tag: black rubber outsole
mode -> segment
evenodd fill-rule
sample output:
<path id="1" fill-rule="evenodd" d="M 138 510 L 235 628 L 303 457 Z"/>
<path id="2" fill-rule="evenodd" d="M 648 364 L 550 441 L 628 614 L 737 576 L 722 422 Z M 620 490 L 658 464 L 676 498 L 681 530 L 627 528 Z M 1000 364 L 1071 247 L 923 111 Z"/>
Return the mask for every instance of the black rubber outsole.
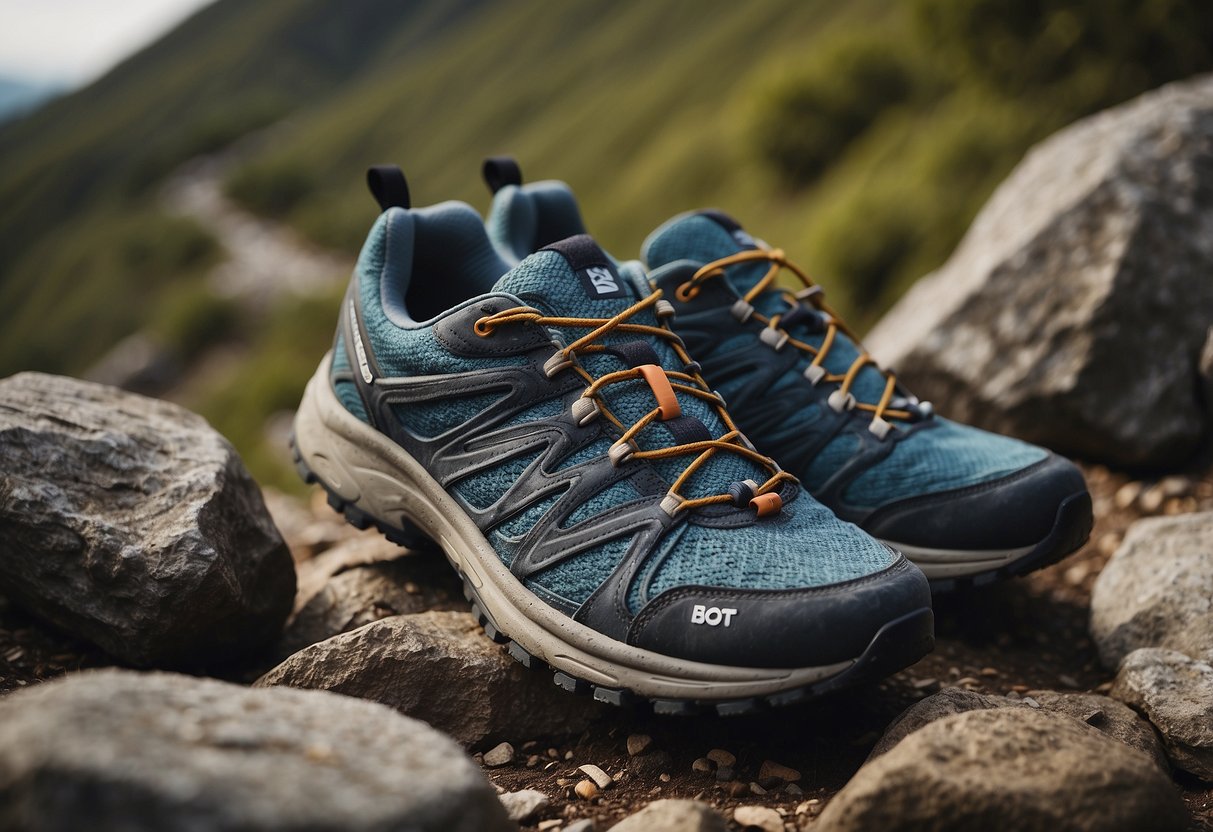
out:
<path id="1" fill-rule="evenodd" d="M 808 685 L 766 696 L 724 700 L 671 699 L 646 697 L 625 689 L 612 688 L 594 684 L 552 667 L 501 632 L 485 611 L 475 589 L 460 570 L 464 594 L 471 603 L 471 611 L 490 639 L 505 646 L 509 655 L 525 667 L 538 672 L 547 671 L 553 673 L 553 682 L 566 691 L 625 708 L 650 708 L 654 714 L 688 716 L 714 713 L 723 716 L 740 716 L 809 701 L 843 689 L 884 678 L 914 663 L 934 648 L 933 614 L 930 608 L 922 608 L 884 625 L 853 664 L 838 674 Z M 319 485 L 326 493 L 328 504 L 352 525 L 361 530 L 374 527 L 390 541 L 404 547 L 438 549 L 438 545 L 416 527 L 397 528 L 383 522 L 342 499 L 311 471 L 303 460 L 292 437 L 290 445 L 297 470 L 306 483 Z"/>
<path id="2" fill-rule="evenodd" d="M 1010 577 L 1021 576 L 1057 563 L 1083 546 L 1090 537 L 1094 521 L 1090 494 L 1084 491 L 1070 496 L 1060 504 L 1053 527 L 1048 535 L 1030 552 L 1018 559 L 996 569 L 965 576 L 930 580 L 930 587 L 933 594 L 943 594 L 969 588 L 986 586 Z"/>

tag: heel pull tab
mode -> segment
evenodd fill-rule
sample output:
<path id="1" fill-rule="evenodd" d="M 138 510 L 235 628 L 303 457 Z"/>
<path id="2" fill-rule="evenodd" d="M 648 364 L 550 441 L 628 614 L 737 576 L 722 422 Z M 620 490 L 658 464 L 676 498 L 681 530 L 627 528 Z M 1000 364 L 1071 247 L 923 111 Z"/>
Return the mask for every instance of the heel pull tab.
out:
<path id="1" fill-rule="evenodd" d="M 481 174 L 490 191 L 495 194 L 507 185 L 520 186 L 523 180 L 521 169 L 515 158 L 508 156 L 494 156 L 485 158 Z"/>
<path id="2" fill-rule="evenodd" d="M 407 181 L 401 169 L 394 165 L 376 165 L 369 168 L 367 172 L 367 182 L 369 189 L 383 211 L 393 207 L 408 209 L 411 205 Z"/>

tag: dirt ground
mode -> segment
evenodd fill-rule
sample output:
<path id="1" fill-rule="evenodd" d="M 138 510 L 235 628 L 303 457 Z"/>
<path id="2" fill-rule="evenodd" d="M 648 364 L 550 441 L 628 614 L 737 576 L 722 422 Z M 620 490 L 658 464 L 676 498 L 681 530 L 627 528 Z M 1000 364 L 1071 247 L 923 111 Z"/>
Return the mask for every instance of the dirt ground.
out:
<path id="1" fill-rule="evenodd" d="M 487 777 L 505 790 L 536 788 L 551 797 L 553 803 L 528 822 L 528 829 L 559 828 L 559 819 L 595 817 L 600 830 L 657 798 L 697 798 L 712 804 L 728 817 L 738 805 L 769 805 L 781 811 L 789 828 L 809 828 L 825 803 L 857 770 L 887 724 L 912 703 L 947 685 L 997 694 L 1022 695 L 1033 689 L 1108 691 L 1112 674 L 1101 667 L 1087 633 L 1088 599 L 1098 573 L 1132 522 L 1145 515 L 1213 510 L 1213 466 L 1201 464 L 1199 473 L 1142 483 L 1099 466 L 1084 467 L 1095 500 L 1096 526 L 1089 544 L 1061 563 L 1024 578 L 936 601 L 937 649 L 917 664 L 877 685 L 807 704 L 750 717 L 656 717 L 622 709 L 612 723 L 593 728 L 575 742 L 552 745 L 539 739 L 517 738 L 515 762 L 485 770 Z M 45 627 L 0 597 L 0 694 L 75 670 L 112 664 L 103 653 Z M 1176 781 L 1193 816 L 1193 829 L 1213 830 L 1213 786 L 1181 775 Z M 620 778 L 591 802 L 576 795 L 573 787 L 585 778 L 576 768 L 589 762 Z M 736 756 L 732 778 L 721 781 L 715 771 L 696 770 L 695 761 L 717 748 Z M 793 787 L 759 780 L 759 769 L 766 759 L 794 769 L 802 776 Z M 646 753 L 629 757 L 626 743 L 630 735 L 647 735 L 652 741 Z"/>

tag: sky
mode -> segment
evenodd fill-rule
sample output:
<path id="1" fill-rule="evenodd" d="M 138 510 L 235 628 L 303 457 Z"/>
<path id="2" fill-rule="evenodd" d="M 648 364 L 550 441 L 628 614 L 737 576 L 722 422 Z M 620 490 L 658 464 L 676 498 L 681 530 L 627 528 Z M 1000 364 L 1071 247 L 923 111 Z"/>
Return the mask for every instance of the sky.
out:
<path id="1" fill-rule="evenodd" d="M 154 39 L 210 0 L 0 0 L 0 75 L 76 87 L 95 79 L 123 58 Z"/>

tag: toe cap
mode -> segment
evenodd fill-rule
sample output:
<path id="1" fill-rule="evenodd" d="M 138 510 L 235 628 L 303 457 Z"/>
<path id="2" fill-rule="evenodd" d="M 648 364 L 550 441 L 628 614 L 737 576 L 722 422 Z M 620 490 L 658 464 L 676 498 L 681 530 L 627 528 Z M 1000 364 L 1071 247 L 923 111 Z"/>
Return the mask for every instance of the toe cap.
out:
<path id="1" fill-rule="evenodd" d="M 1074 464 L 1053 453 L 1041 461 L 1002 478 L 960 489 L 916 497 L 885 505 L 868 515 L 860 524 L 869 535 L 910 545 L 942 549 L 992 550 L 1032 545 L 1044 540 L 1053 528 L 1061 505 L 1069 498 L 1088 491 L 1082 473 Z"/>
<path id="2" fill-rule="evenodd" d="M 899 556 L 890 567 L 859 579 L 813 588 L 785 590 L 744 590 L 693 586 L 673 588 L 652 599 L 639 613 L 629 628 L 628 642 L 637 647 L 688 660 L 739 667 L 800 668 L 827 665 L 858 658 L 886 624 L 931 606 L 928 582 L 917 568 Z"/>

